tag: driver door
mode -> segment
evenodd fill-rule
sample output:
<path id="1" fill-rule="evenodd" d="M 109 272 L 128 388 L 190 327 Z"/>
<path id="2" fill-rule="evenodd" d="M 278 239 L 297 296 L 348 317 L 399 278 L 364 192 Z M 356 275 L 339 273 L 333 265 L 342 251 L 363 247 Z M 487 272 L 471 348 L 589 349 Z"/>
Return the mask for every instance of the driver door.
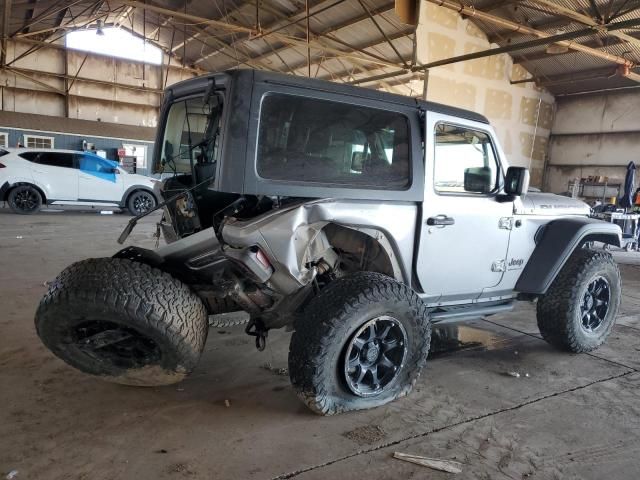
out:
<path id="1" fill-rule="evenodd" d="M 426 164 L 425 193 L 422 211 L 421 233 L 416 267 L 417 276 L 429 303 L 459 303 L 478 298 L 484 289 L 497 286 L 502 281 L 510 234 L 510 227 L 513 215 L 513 202 L 499 203 L 496 198 L 503 186 L 503 173 L 490 127 L 482 123 L 461 120 L 460 118 L 429 112 L 426 119 Z"/>

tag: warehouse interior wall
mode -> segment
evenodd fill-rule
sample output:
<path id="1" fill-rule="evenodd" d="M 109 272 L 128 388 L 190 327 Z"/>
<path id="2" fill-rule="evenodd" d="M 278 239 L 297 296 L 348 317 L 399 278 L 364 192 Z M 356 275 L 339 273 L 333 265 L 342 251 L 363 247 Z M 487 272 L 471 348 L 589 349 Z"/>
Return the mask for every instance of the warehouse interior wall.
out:
<path id="1" fill-rule="evenodd" d="M 433 101 L 468 109 L 484 114 L 489 118 L 511 165 L 529 167 L 531 171 L 531 185 L 541 187 L 548 143 L 554 116 L 554 97 L 548 92 L 532 83 L 510 84 L 511 80 L 522 80 L 531 76 L 522 66 L 514 65 L 510 55 L 503 54 L 430 69 L 428 79 L 427 100 Z M 491 46 L 485 34 L 470 21 L 462 18 L 458 13 L 423 0 L 420 6 L 420 17 L 416 33 L 417 39 L 416 60 L 422 64 L 487 49 Z"/>
<path id="2" fill-rule="evenodd" d="M 7 111 L 38 114 L 149 127 L 156 127 L 163 87 L 196 75 L 193 70 L 176 65 L 168 65 L 168 56 L 164 56 L 163 64 L 158 66 L 130 60 L 66 49 L 63 42 L 43 47 L 21 58 L 22 54 L 35 46 L 31 42 L 9 40 L 7 48 L 7 69 L 0 71 L 0 93 L 1 109 Z"/>
<path id="3" fill-rule="evenodd" d="M 545 188 L 554 193 L 567 192 L 569 181 L 594 176 L 608 177 L 607 183 L 623 183 L 627 165 L 631 160 L 640 166 L 640 90 L 631 90 L 606 93 L 561 97 L 557 101 L 557 109 L 550 139 L 549 157 L 545 174 Z"/>

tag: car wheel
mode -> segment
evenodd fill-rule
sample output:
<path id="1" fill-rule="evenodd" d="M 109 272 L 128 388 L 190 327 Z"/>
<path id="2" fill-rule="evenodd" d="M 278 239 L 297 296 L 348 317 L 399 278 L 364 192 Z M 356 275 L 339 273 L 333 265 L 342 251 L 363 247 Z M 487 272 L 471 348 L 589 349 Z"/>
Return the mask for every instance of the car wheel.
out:
<path id="1" fill-rule="evenodd" d="M 206 310 L 201 300 L 188 286 L 166 273 L 144 264 L 124 259 L 100 258 L 84 260 L 69 266 L 51 283 L 36 312 L 35 323 L 38 336 L 53 353 L 67 363 L 83 372 L 120 384 L 143 386 L 167 385 L 180 381 L 196 366 L 205 343 L 208 331 Z"/>
<path id="2" fill-rule="evenodd" d="M 289 353 L 289 369 L 291 382 L 299 398 L 315 413 L 325 415 L 380 406 L 409 393 L 425 365 L 429 349 L 431 330 L 430 319 L 426 306 L 409 287 L 382 274 L 367 272 L 360 272 L 334 281 L 309 303 L 303 314 L 296 322 Z"/>
<path id="3" fill-rule="evenodd" d="M 550 344 L 560 349 L 576 353 L 592 351 L 605 342 L 614 325 L 620 302 L 621 293 L 620 272 L 611 254 L 600 251 L 582 249 L 574 252 L 549 288 L 548 292 L 537 302 L 537 318 L 538 326 L 543 337 Z"/>
<path id="4" fill-rule="evenodd" d="M 10 191 L 8 198 L 9 205 L 12 211 L 19 214 L 32 214 L 39 211 L 43 200 L 41 195 L 37 189 L 28 185 L 25 185 L 16 187 Z"/>
<path id="5" fill-rule="evenodd" d="M 132 215 L 137 216 L 146 213 L 152 209 L 156 207 L 156 200 L 154 196 L 150 193 L 146 191 L 136 191 L 131 194 L 128 199 L 127 203 L 127 207 L 129 211 Z"/>

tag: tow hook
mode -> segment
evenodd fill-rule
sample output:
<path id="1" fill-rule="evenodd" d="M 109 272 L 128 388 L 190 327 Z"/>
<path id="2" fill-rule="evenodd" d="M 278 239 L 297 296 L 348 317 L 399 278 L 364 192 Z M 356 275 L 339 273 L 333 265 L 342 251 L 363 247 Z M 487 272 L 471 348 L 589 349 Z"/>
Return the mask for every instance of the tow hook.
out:
<path id="1" fill-rule="evenodd" d="M 251 336 L 256 336 L 255 344 L 258 351 L 264 351 L 266 344 L 266 339 L 268 335 L 268 330 L 260 318 L 254 319 L 252 318 L 249 322 L 245 328 L 245 333 Z"/>

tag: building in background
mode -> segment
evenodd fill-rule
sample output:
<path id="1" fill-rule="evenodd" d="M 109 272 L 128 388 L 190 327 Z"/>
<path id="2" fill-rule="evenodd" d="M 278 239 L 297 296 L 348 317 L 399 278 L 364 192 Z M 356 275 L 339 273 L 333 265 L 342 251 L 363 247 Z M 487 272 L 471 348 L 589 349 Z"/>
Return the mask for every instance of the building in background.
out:
<path id="1" fill-rule="evenodd" d="M 135 173 L 150 175 L 151 161 L 153 153 L 153 143 L 155 136 L 155 128 L 110 123 L 16 112 L 0 111 L 0 147 L 16 147 L 20 145 L 29 148 L 48 148 L 78 150 L 92 150 L 91 146 L 95 147 L 95 151 L 111 160 L 120 161 L 129 170 L 135 169 Z"/>

